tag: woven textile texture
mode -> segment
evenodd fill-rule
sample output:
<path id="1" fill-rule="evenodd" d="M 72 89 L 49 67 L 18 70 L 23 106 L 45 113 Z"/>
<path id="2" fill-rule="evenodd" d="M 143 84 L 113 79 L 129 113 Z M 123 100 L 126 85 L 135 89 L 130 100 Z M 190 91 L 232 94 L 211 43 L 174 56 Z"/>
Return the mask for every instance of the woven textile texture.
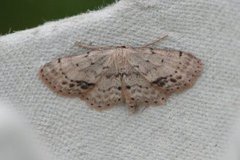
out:
<path id="1" fill-rule="evenodd" d="M 0 98 L 10 100 L 20 114 L 24 115 L 31 124 L 43 143 L 49 148 L 49 152 L 60 160 L 77 160 L 81 159 L 92 160 L 120 160 L 212 160 L 221 159 L 226 152 L 228 141 L 235 129 L 240 109 L 240 0 L 122 0 L 103 9 L 53 22 L 49 22 L 38 27 L 0 37 Z M 84 50 L 73 45 L 78 41 L 99 46 L 122 45 L 138 46 L 152 41 L 167 33 L 169 37 L 154 47 L 161 48 L 171 48 L 191 52 L 204 62 L 204 72 L 192 89 L 182 93 L 172 96 L 164 106 L 147 108 L 143 111 L 130 116 L 126 106 L 118 106 L 108 111 L 98 112 L 92 110 L 82 101 L 77 98 L 64 98 L 56 95 L 40 82 L 37 75 L 40 66 L 58 57 L 81 54 Z"/>

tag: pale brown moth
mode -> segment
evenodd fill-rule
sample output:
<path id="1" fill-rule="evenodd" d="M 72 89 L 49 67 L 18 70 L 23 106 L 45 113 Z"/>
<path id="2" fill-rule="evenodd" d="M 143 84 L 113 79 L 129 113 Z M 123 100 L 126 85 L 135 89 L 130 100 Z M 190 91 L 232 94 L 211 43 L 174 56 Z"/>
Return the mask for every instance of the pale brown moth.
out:
<path id="1" fill-rule="evenodd" d="M 197 58 L 190 53 L 176 50 L 162 49 L 152 48 L 151 46 L 166 37 L 166 36 L 153 42 L 139 47 L 122 46 L 108 47 L 100 47 L 84 45 L 80 43 L 77 44 L 88 51 L 76 56 L 68 56 L 56 59 L 44 65 L 40 70 L 39 74 L 44 83 L 53 91 L 60 95 L 71 97 L 78 97 L 87 102 L 89 106 L 98 110 L 104 110 L 120 103 L 126 103 L 131 111 L 134 112 L 140 106 L 148 107 L 149 106 L 163 105 L 172 93 L 183 91 L 183 90 L 192 86 L 200 75 L 203 69 L 203 65 L 200 59 Z"/>

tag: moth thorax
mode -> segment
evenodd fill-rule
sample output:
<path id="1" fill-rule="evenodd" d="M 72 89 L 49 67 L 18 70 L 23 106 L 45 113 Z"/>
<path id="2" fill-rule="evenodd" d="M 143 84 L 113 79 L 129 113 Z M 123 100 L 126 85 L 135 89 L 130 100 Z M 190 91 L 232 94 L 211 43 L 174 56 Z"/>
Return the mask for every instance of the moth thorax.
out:
<path id="1" fill-rule="evenodd" d="M 123 66 L 126 65 L 127 59 L 127 54 L 123 52 L 120 50 L 121 51 L 117 52 L 113 55 L 113 59 L 115 62 L 115 64 L 117 64 L 121 66 L 122 64 Z"/>

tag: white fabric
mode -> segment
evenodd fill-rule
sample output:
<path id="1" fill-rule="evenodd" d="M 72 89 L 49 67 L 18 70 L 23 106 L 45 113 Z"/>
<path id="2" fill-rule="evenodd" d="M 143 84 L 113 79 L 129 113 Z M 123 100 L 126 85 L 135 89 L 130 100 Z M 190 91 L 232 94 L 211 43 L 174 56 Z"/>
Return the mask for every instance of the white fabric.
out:
<path id="1" fill-rule="evenodd" d="M 16 113 L 16 111 L 9 104 L 0 102 L 0 160 L 50 160 L 50 157 L 46 155 L 47 151 L 47 150 L 43 151 L 44 147 L 39 142 L 32 132 L 30 128 L 26 123 L 26 121 Z"/>
<path id="2" fill-rule="evenodd" d="M 104 9 L 45 24 L 35 28 L 0 37 L 0 83 L 1 87 L 0 94 L 1 98 L 10 100 L 15 106 L 16 110 L 27 118 L 41 138 L 42 142 L 48 147 L 52 155 L 63 160 L 77 160 L 81 159 L 94 160 L 99 159 L 146 160 L 170 160 L 174 159 L 181 160 L 210 160 L 221 159 L 228 149 L 227 145 L 235 129 L 240 109 L 240 4 L 238 0 L 122 0 Z M 110 110 L 100 113 L 90 109 L 85 103 L 77 98 L 73 99 L 60 97 L 55 94 L 39 81 L 37 74 L 41 65 L 55 58 L 70 55 L 81 54 L 83 50 L 73 45 L 77 41 L 102 46 L 123 44 L 125 45 L 138 46 L 152 41 L 164 34 L 169 34 L 168 38 L 155 47 L 162 48 L 172 48 L 191 52 L 204 62 L 204 71 L 194 87 L 183 93 L 170 97 L 166 105 L 161 107 L 151 107 L 135 115 L 129 115 L 125 106 L 116 107 Z"/>

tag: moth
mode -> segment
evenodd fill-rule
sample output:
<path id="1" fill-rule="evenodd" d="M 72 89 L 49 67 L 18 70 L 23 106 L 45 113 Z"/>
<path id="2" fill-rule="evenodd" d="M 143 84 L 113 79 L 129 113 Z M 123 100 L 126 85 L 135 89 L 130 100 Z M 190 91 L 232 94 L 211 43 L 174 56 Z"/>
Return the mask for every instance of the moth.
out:
<path id="1" fill-rule="evenodd" d="M 39 72 L 40 79 L 53 91 L 60 95 L 70 97 L 77 97 L 83 100 L 91 107 L 100 111 L 110 108 L 121 103 L 126 103 L 130 111 L 134 113 L 141 105 L 146 107 L 150 106 L 163 105 L 171 94 L 182 91 L 193 86 L 203 69 L 203 64 L 200 59 L 197 58 L 190 53 L 176 50 L 166 49 L 161 49 L 150 47 L 167 36 L 164 37 L 153 42 L 139 47 L 124 46 L 104 47 L 99 47 L 78 43 L 78 45 L 88 51 L 76 56 L 68 56 L 56 59 L 42 66 Z"/>

